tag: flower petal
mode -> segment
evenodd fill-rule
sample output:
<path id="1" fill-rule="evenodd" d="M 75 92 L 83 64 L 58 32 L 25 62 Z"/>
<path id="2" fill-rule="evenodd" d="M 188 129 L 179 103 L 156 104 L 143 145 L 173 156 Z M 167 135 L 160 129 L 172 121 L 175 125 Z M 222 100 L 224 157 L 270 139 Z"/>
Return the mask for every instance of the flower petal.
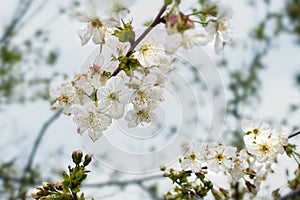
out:
<path id="1" fill-rule="evenodd" d="M 93 36 L 92 40 L 94 44 L 104 44 L 105 42 L 105 34 L 102 29 L 98 28 L 99 29 L 94 29 Z"/>
<path id="2" fill-rule="evenodd" d="M 78 34 L 81 40 L 81 44 L 83 45 L 87 44 L 90 39 L 92 35 L 92 30 L 88 25 L 86 28 L 78 31 Z"/>

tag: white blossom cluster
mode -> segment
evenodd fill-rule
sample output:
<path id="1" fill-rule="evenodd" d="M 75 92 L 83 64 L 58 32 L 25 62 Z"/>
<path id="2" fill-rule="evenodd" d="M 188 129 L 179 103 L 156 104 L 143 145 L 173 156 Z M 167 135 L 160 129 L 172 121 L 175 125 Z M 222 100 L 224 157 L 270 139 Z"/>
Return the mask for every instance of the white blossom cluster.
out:
<path id="1" fill-rule="evenodd" d="M 108 127 L 112 124 L 112 120 L 124 117 L 128 123 L 128 127 L 135 127 L 152 121 L 155 116 L 154 111 L 163 99 L 163 91 L 164 85 L 167 79 L 167 74 L 171 65 L 170 59 L 166 59 L 166 55 L 156 54 L 151 51 L 151 44 L 143 44 L 140 49 L 144 48 L 146 45 L 148 49 L 138 50 L 135 55 L 139 63 L 143 63 L 136 70 L 134 74 L 129 76 L 123 71 L 119 72 L 116 76 L 112 76 L 111 72 L 115 71 L 118 65 L 111 64 L 107 66 L 102 66 L 110 62 L 104 62 L 105 58 L 100 55 L 96 57 L 94 62 L 86 73 L 76 75 L 71 82 L 63 83 L 57 88 L 50 91 L 50 96 L 53 103 L 52 110 L 63 108 L 65 114 L 72 116 L 77 127 L 77 132 L 81 134 L 87 131 L 90 137 L 93 141 L 97 140 Z M 126 45 L 119 44 L 118 47 L 126 49 Z M 112 58 L 108 58 L 109 60 L 116 56 L 112 54 Z M 125 107 L 129 109 L 126 113 Z"/>
<path id="2" fill-rule="evenodd" d="M 87 44 L 90 40 L 101 49 L 86 71 L 75 76 L 71 82 L 63 83 L 57 88 L 49 92 L 53 110 L 63 109 L 65 114 L 72 116 L 77 127 L 77 132 L 81 134 L 88 132 L 89 137 L 94 141 L 98 139 L 107 128 L 111 125 L 113 121 L 124 117 L 129 128 L 150 123 L 155 117 L 155 110 L 164 99 L 163 93 L 168 74 L 173 69 L 172 64 L 173 58 L 170 52 L 176 51 L 179 47 L 190 48 L 196 45 L 204 45 L 211 41 L 215 38 L 216 52 L 220 53 L 221 47 L 220 42 L 228 38 L 228 21 L 230 17 L 229 10 L 221 11 L 215 16 L 208 14 L 205 27 L 196 26 L 192 18 L 180 12 L 178 5 L 174 2 L 166 5 L 165 10 L 161 15 L 159 23 L 164 23 L 168 34 L 166 41 L 158 43 L 156 38 L 144 37 L 138 40 L 130 21 L 126 23 L 124 19 L 129 12 L 128 7 L 135 1 L 115 0 L 87 0 L 87 8 L 85 12 L 75 13 L 79 21 L 85 23 L 85 28 L 78 32 L 82 45 Z M 105 46 L 113 52 L 108 56 L 102 52 Z M 106 5 L 107 9 L 103 9 Z"/>
<path id="3" fill-rule="evenodd" d="M 206 170 L 214 172 L 223 172 L 229 175 L 233 181 L 245 180 L 252 181 L 254 188 L 258 189 L 261 183 L 265 178 L 267 173 L 278 154 L 282 154 L 286 151 L 284 149 L 288 144 L 288 139 L 280 127 L 272 128 L 269 125 L 258 120 L 243 120 L 241 124 L 242 129 L 245 133 L 244 140 L 246 148 L 239 151 L 238 152 L 236 147 L 228 146 L 221 143 L 208 144 L 201 148 L 197 147 L 193 148 L 179 160 L 181 164 L 181 168 L 184 170 L 190 170 L 194 173 L 202 172 L 200 170 Z"/>

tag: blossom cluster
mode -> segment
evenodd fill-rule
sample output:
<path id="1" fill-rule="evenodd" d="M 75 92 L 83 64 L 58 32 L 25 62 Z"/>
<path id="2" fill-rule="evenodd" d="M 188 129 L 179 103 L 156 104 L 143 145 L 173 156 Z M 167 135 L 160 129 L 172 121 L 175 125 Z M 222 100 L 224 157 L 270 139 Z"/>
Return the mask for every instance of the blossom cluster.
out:
<path id="1" fill-rule="evenodd" d="M 174 169 L 165 170 L 164 175 L 172 179 L 175 173 L 180 176 L 184 172 L 189 171 L 196 176 L 200 173 L 221 172 L 225 173 L 231 178 L 232 182 L 237 182 L 241 180 L 245 181 L 245 186 L 251 193 L 256 194 L 262 181 L 265 180 L 267 173 L 271 171 L 271 167 L 279 154 L 283 154 L 289 146 L 288 137 L 283 132 L 280 126 L 273 128 L 268 124 L 255 119 L 256 120 L 242 120 L 241 127 L 244 132 L 244 138 L 245 148 L 238 151 L 236 147 L 228 146 L 222 143 L 202 144 L 204 145 L 199 144 L 188 149 L 187 153 L 183 157 L 179 159 L 182 171 L 176 171 L 174 174 Z"/>
<path id="2" fill-rule="evenodd" d="M 62 84 L 49 92 L 53 110 L 63 109 L 65 114 L 72 116 L 77 128 L 77 132 L 81 134 L 88 132 L 89 137 L 94 141 L 98 139 L 107 128 L 111 125 L 113 121 L 124 117 L 129 128 L 135 127 L 149 123 L 155 118 L 155 110 L 164 99 L 163 92 L 169 74 L 172 70 L 173 53 L 181 47 L 190 49 L 196 45 L 204 45 L 215 40 L 216 53 L 220 52 L 229 35 L 229 21 L 232 12 L 228 9 L 220 9 L 215 5 L 206 5 L 199 11 L 193 9 L 191 14 L 185 14 L 181 12 L 179 7 L 180 1 L 165 1 L 161 11 L 150 25 L 151 29 L 160 23 L 164 24 L 167 37 L 166 42 L 157 42 L 157 38 L 145 37 L 148 33 L 146 29 L 137 39 L 131 20 L 124 22 L 129 11 L 128 7 L 134 2 L 117 0 L 107 1 L 109 9 L 103 10 L 103 1 L 87 0 L 87 11 L 76 13 L 78 20 L 86 24 L 85 28 L 78 32 L 83 46 L 90 40 L 101 49 L 98 54 L 89 65 L 88 69 L 74 76 L 73 80 Z M 102 51 L 109 49 L 113 52 L 108 55 Z"/>
<path id="3" fill-rule="evenodd" d="M 97 140 L 101 135 L 103 131 L 107 129 L 112 123 L 113 118 L 116 120 L 124 117 L 128 123 L 128 127 L 134 127 L 148 123 L 155 117 L 154 111 L 163 99 L 163 92 L 164 84 L 167 79 L 168 67 L 169 63 L 164 64 L 162 60 L 159 65 L 155 65 L 147 60 L 151 53 L 145 51 L 151 51 L 151 46 L 145 44 L 149 50 L 137 51 L 135 54 L 137 58 L 126 58 L 121 52 L 118 56 L 112 55 L 112 58 L 119 59 L 115 61 L 116 65 L 111 62 L 102 63 L 106 59 L 100 56 L 100 63 L 98 56 L 89 68 L 87 72 L 76 75 L 71 82 L 64 83 L 54 90 L 49 93 L 53 102 L 52 109 L 58 109 L 63 108 L 65 114 L 73 116 L 74 122 L 76 123 L 78 133 L 81 134 L 87 131 L 90 137 L 93 141 Z M 128 71 L 129 75 L 124 71 L 119 72 L 116 76 L 111 75 L 123 62 L 137 62 L 135 73 Z M 127 48 L 116 40 L 115 41 L 120 48 Z M 162 55 L 159 55 L 155 58 L 160 59 Z M 145 65 L 140 64 L 145 62 Z"/>

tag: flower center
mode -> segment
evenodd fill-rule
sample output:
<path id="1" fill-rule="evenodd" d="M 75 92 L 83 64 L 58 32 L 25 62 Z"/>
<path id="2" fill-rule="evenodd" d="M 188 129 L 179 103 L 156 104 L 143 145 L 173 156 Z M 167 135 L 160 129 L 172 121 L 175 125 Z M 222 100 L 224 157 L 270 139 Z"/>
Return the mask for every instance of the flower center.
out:
<path id="1" fill-rule="evenodd" d="M 112 100 L 118 100 L 118 96 L 119 96 L 116 92 L 112 92 L 111 94 L 110 92 L 109 98 Z"/>
<path id="2" fill-rule="evenodd" d="M 191 160 L 195 160 L 196 159 L 196 155 L 193 153 L 189 155 L 189 159 Z"/>
<path id="3" fill-rule="evenodd" d="M 142 111 L 138 111 L 137 114 L 140 118 L 142 122 L 147 122 L 147 123 L 151 122 L 151 117 L 148 111 L 144 110 L 140 110 Z"/>
<path id="4" fill-rule="evenodd" d="M 140 49 L 140 50 L 143 55 L 150 56 L 151 55 L 151 51 L 152 49 L 150 44 L 144 44 Z"/>
<path id="5" fill-rule="evenodd" d="M 93 27 L 94 28 L 98 28 L 103 26 L 103 24 L 101 22 L 98 18 L 93 18 L 95 19 L 92 19 L 89 21 Z"/>
<path id="6" fill-rule="evenodd" d="M 223 154 L 219 153 L 216 155 L 216 158 L 219 162 L 223 160 L 224 158 Z"/>
<path id="7" fill-rule="evenodd" d="M 101 120 L 99 120 L 93 112 L 89 112 L 89 114 L 87 118 L 88 124 L 89 124 L 89 128 L 101 128 L 102 126 Z"/>
<path id="8" fill-rule="evenodd" d="M 62 95 L 58 98 L 58 102 L 59 101 L 66 103 L 69 101 L 69 97 L 65 94 L 60 94 Z"/>
<path id="9" fill-rule="evenodd" d="M 269 151 L 269 146 L 265 144 L 261 144 L 260 147 L 260 151 L 265 152 L 263 153 L 268 153 Z"/>

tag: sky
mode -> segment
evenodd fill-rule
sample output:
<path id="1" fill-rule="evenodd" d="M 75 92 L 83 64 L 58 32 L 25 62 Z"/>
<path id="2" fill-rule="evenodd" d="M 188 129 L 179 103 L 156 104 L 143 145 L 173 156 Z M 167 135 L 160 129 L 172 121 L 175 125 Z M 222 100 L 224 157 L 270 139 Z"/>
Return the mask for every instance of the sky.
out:
<path id="1" fill-rule="evenodd" d="M 279 38 L 278 43 L 279 48 L 275 48 L 264 60 L 269 67 L 261 73 L 263 84 L 261 89 L 262 103 L 250 114 L 261 119 L 272 119 L 277 122 L 281 121 L 286 114 L 290 103 L 299 103 L 299 90 L 295 89 L 293 78 L 296 72 L 299 72 L 300 61 L 299 56 L 299 47 L 293 45 L 294 39 L 286 35 Z M 60 72 L 73 76 L 95 48 L 91 43 L 83 47 L 76 32 L 84 26 L 70 16 L 58 16 L 57 7 L 68 4 L 67 2 L 57 1 L 50 1 L 40 14 L 30 22 L 17 38 L 16 43 L 24 38 L 32 36 L 36 27 L 48 27 L 51 31 L 51 47 L 59 47 L 60 57 L 54 69 Z M 31 103 L 10 105 L 0 113 L 0 123 L 3 128 L 1 135 L 0 148 L 4 156 L 0 161 L 6 161 L 14 157 L 18 157 L 21 164 L 28 155 L 34 138 L 39 131 L 42 125 L 54 113 L 49 110 L 51 103 L 38 101 Z M 41 167 L 50 173 L 49 166 L 56 166 L 60 168 L 67 166 L 71 159 L 65 159 L 74 149 L 83 149 L 87 152 L 95 151 L 85 139 L 76 134 L 76 127 L 70 118 L 66 116 L 60 116 L 49 128 L 46 135 L 41 144 L 40 149 L 34 162 L 39 163 Z M 264 15 L 266 7 L 260 5 L 254 10 L 243 1 L 221 1 L 221 3 L 231 6 L 234 13 L 232 20 L 232 37 L 235 42 L 248 39 L 247 31 L 256 24 Z M 139 0 L 130 7 L 131 11 L 130 15 L 134 19 L 133 24 L 140 28 L 143 23 L 151 18 L 161 5 L 161 1 Z M 247 60 L 247 54 L 243 52 L 237 54 L 228 48 L 221 56 L 215 56 L 212 45 L 207 45 L 201 51 L 201 56 L 213 60 L 219 59 L 223 56 L 228 56 L 239 68 L 242 60 Z M 180 94 L 170 92 L 169 97 L 173 104 L 164 106 L 165 118 L 169 117 L 175 123 L 182 123 L 182 119 L 173 117 L 168 115 L 170 109 L 178 107 L 177 113 L 184 111 L 188 112 L 185 99 L 186 93 Z M 16 5 L 16 1 L 8 1 L 0 0 L 0 24 L 1 28 L 8 19 Z M 197 94 L 195 98 L 197 102 L 208 102 L 209 106 L 205 108 L 208 113 L 212 112 L 211 94 L 207 85 L 203 93 Z M 145 151 L 147 145 L 139 144 L 139 147 L 135 147 L 133 142 L 126 146 L 122 137 L 112 142 L 131 152 Z M 274 188 L 283 184 L 277 181 L 279 176 L 284 178 L 284 170 L 290 163 L 283 160 L 286 164 L 282 164 L 278 166 L 276 177 L 270 180 Z M 112 171 L 109 167 L 116 168 L 115 163 L 109 159 L 104 161 L 104 166 L 100 159 L 99 173 L 103 171 L 108 173 Z M 102 180 L 107 180 L 107 176 L 96 174 L 97 170 L 89 180 L 90 182 Z M 153 142 L 164 149 L 165 147 L 158 136 Z M 228 81 L 224 71 L 220 70 L 218 72 L 224 82 Z M 140 177 L 138 175 L 124 173 L 121 177 L 129 178 Z M 112 141 L 117 135 L 112 130 L 113 134 L 107 136 L 107 139 Z M 130 164 L 120 166 L 123 171 L 130 170 Z M 189 75 L 180 78 L 183 88 L 185 81 Z M 184 131 L 193 133 L 195 127 L 190 127 Z M 281 3 L 276 0 L 277 4 L 272 9 L 280 8 Z M 172 187 L 166 180 L 164 188 Z M 120 195 L 116 197 L 108 197 L 105 199 L 120 199 Z M 129 187 L 128 192 L 138 190 L 133 187 Z M 144 170 L 143 166 L 137 165 L 137 170 Z M 196 88 L 191 88 L 191 93 L 197 93 Z M 40 0 L 36 2 L 37 6 L 44 1 Z M 114 155 L 119 153 L 108 152 L 108 155 Z M 107 193 L 114 192 L 114 189 L 105 191 Z M 249 116 L 249 111 L 245 109 L 245 114 Z M 132 198 L 140 199 L 138 194 Z M 151 162 L 152 157 L 144 162 Z M 96 146 L 96 150 L 104 150 Z M 292 118 L 294 123 L 298 118 Z M 225 93 L 227 98 L 231 94 Z M 193 134 L 186 136 L 193 138 Z M 127 162 L 125 157 L 121 161 Z M 185 3 L 183 7 L 189 7 Z M 104 147 L 108 150 L 112 147 Z M 33 73 L 44 73 L 40 71 Z M 212 120 L 210 115 L 208 121 Z M 299 140 L 294 141 L 299 144 Z M 174 92 L 172 87 L 170 90 Z M 200 105 L 197 109 L 201 109 Z"/>

